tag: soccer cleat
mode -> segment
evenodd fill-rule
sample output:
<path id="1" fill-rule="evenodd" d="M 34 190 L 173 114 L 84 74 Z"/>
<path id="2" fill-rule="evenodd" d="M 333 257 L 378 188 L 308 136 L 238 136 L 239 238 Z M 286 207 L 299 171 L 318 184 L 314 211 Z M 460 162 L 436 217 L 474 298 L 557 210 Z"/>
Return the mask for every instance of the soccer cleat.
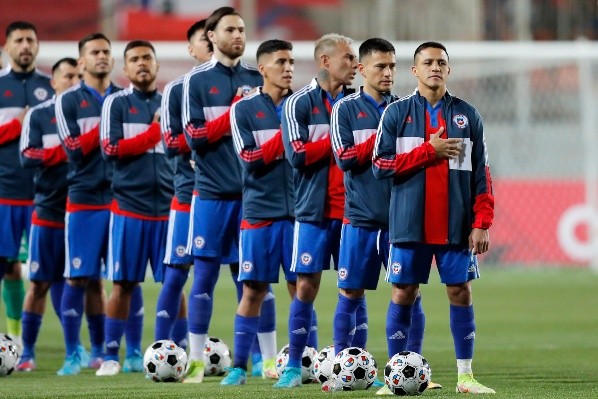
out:
<path id="1" fill-rule="evenodd" d="M 228 375 L 221 381 L 220 385 L 229 386 L 233 386 L 244 385 L 246 382 L 246 371 L 239 367 L 228 368 Z"/>
<path id="2" fill-rule="evenodd" d="M 389 389 L 387 385 L 385 385 L 376 391 L 376 395 L 381 396 L 386 396 L 390 395 L 390 396 L 394 395 L 392 391 Z"/>
<path id="3" fill-rule="evenodd" d="M 261 360 L 254 363 L 253 363 L 251 372 L 251 376 L 254 377 L 259 377 L 263 375 L 263 363 Z"/>
<path id="4" fill-rule="evenodd" d="M 66 357 L 63 365 L 57 372 L 57 376 L 68 376 L 80 374 L 81 368 L 81 361 L 79 355 L 77 351 Z"/>
<path id="5" fill-rule="evenodd" d="M 380 388 L 386 385 L 385 384 L 385 383 L 377 379 L 372 383 L 371 387 L 376 388 Z"/>
<path id="6" fill-rule="evenodd" d="M 28 372 L 29 372 L 33 371 L 37 369 L 36 363 L 34 358 L 30 357 L 32 358 L 21 358 L 16 368 L 17 371 Z"/>
<path id="7" fill-rule="evenodd" d="M 426 389 L 428 390 L 439 389 L 443 389 L 442 385 L 431 381 L 430 380 Z"/>
<path id="8" fill-rule="evenodd" d="M 120 371 L 120 365 L 117 361 L 113 360 L 105 360 L 95 374 L 97 376 L 112 376 L 117 375 Z"/>
<path id="9" fill-rule="evenodd" d="M 91 358 L 90 354 L 87 351 L 83 345 L 78 345 L 77 348 L 77 353 L 79 357 L 80 361 L 80 367 L 84 368 L 88 366 L 90 362 Z"/>
<path id="10" fill-rule="evenodd" d="M 89 361 L 87 368 L 96 370 L 100 368 L 103 362 L 103 359 L 100 357 L 92 357 Z"/>
<path id="11" fill-rule="evenodd" d="M 302 385 L 302 381 L 301 368 L 299 367 L 286 367 L 281 375 L 279 381 L 272 387 L 277 388 L 282 388 L 282 389 L 298 387 Z"/>
<path id="12" fill-rule="evenodd" d="M 125 373 L 139 373 L 144 371 L 143 360 L 141 353 L 137 350 L 135 350 L 133 355 L 127 356 L 123 364 L 122 371 Z"/>
<path id="13" fill-rule="evenodd" d="M 261 373 L 262 379 L 278 379 L 278 375 L 276 371 L 276 359 L 274 358 L 264 360 Z"/>
<path id="14" fill-rule="evenodd" d="M 203 361 L 197 360 L 190 360 L 188 364 L 184 379 L 183 378 L 183 383 L 202 383 L 204 377 L 205 365 Z"/>
<path id="15" fill-rule="evenodd" d="M 472 373 L 462 373 L 458 375 L 458 382 L 456 388 L 456 393 L 486 394 L 494 394 L 496 393 L 492 388 L 487 387 L 480 383 L 474 378 Z"/>

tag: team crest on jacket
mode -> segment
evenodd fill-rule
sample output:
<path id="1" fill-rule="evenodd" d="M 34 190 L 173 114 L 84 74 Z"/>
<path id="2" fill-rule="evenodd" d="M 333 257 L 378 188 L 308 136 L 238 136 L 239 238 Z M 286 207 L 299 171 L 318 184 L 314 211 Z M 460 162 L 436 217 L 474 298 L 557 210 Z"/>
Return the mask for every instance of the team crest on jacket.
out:
<path id="1" fill-rule="evenodd" d="M 251 91 L 253 88 L 251 86 L 247 85 L 243 85 L 242 87 L 241 85 L 242 95 L 244 96 L 248 95 Z"/>
<path id="2" fill-rule="evenodd" d="M 348 270 L 345 268 L 339 268 L 338 272 L 338 276 L 339 280 L 346 280 L 346 279 L 348 276 Z"/>
<path id="3" fill-rule="evenodd" d="M 301 262 L 302 264 L 307 266 L 307 265 L 311 264 L 312 260 L 312 258 L 311 254 L 307 253 L 303 253 L 301 256 Z"/>
<path id="4" fill-rule="evenodd" d="M 467 127 L 468 123 L 468 119 L 465 115 L 459 114 L 453 117 L 453 121 L 457 126 L 458 128 L 463 129 Z"/>
<path id="5" fill-rule="evenodd" d="M 399 274 L 401 271 L 401 264 L 398 262 L 394 262 L 391 267 L 393 274 Z"/>
<path id="6" fill-rule="evenodd" d="M 253 267 L 253 266 L 252 262 L 248 261 L 244 261 L 242 264 L 242 270 L 247 273 L 251 271 Z"/>
<path id="7" fill-rule="evenodd" d="M 37 100 L 42 101 L 46 100 L 48 97 L 48 91 L 44 88 L 38 87 L 40 88 L 36 88 L 33 93 Z"/>

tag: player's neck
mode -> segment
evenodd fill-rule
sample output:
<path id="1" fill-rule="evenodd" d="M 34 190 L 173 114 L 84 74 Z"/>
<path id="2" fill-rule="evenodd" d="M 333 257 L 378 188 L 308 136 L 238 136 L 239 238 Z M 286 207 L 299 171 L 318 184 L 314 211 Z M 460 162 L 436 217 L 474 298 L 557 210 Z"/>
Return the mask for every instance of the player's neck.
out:
<path id="1" fill-rule="evenodd" d="M 226 66 L 231 68 L 235 66 L 240 62 L 241 58 L 242 57 L 238 57 L 233 59 L 216 49 L 215 48 L 214 55 L 217 60 L 217 61 Z"/>
<path id="2" fill-rule="evenodd" d="M 363 92 L 373 98 L 377 103 L 381 103 L 384 99 L 383 93 L 382 93 L 367 85 L 363 85 Z"/>
<path id="3" fill-rule="evenodd" d="M 85 85 L 89 86 L 95 90 L 103 96 L 111 84 L 110 76 L 102 77 L 96 77 L 89 74 L 84 74 L 84 78 L 83 78 Z"/>
<path id="4" fill-rule="evenodd" d="M 142 93 L 150 93 L 154 92 L 157 88 L 157 83 L 154 81 L 149 84 L 145 84 L 141 85 L 133 83 L 132 84 L 134 88 L 138 91 Z"/>
<path id="5" fill-rule="evenodd" d="M 277 86 L 270 84 L 267 83 L 269 82 L 264 82 L 264 86 L 262 88 L 262 92 L 268 94 L 271 98 L 273 102 L 275 105 L 279 105 L 282 100 L 283 97 L 288 94 L 289 89 L 283 89 Z"/>
<path id="6" fill-rule="evenodd" d="M 29 73 L 36 69 L 36 65 L 33 63 L 31 64 L 25 68 L 22 67 L 17 64 L 12 60 L 10 62 L 11 70 L 12 70 L 17 73 L 21 73 L 24 74 Z"/>
<path id="7" fill-rule="evenodd" d="M 322 80 L 320 75 L 318 78 L 318 83 L 321 88 L 328 93 L 334 98 L 343 90 L 343 84 L 340 82 L 333 80 L 328 77 L 327 79 Z"/>
<path id="8" fill-rule="evenodd" d="M 418 90 L 422 96 L 426 99 L 429 104 L 433 107 L 443 98 L 447 91 L 446 86 L 442 86 L 435 89 L 425 86 L 419 85 Z"/>

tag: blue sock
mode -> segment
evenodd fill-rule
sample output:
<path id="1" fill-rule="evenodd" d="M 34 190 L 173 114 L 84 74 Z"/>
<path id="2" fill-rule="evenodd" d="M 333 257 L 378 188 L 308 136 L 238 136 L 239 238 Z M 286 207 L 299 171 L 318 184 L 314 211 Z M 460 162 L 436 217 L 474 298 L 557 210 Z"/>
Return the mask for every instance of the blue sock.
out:
<path id="1" fill-rule="evenodd" d="M 238 273 L 234 273 L 231 269 L 231 274 L 232 280 L 235 285 L 237 297 L 238 304 L 241 300 L 243 292 L 243 283 L 242 281 L 238 281 Z"/>
<path id="2" fill-rule="evenodd" d="M 134 289 L 131 298 L 129 315 L 127 320 L 125 329 L 126 349 L 126 355 L 127 357 L 135 355 L 135 350 L 142 354 L 141 350 L 141 346 L 143 327 L 144 311 L 142 289 L 139 283 Z"/>
<path id="3" fill-rule="evenodd" d="M 106 317 L 105 314 L 98 314 L 94 315 L 87 315 L 87 321 L 89 334 L 90 338 L 91 348 L 91 357 L 94 358 L 98 357 L 102 357 L 104 353 L 104 341 L 105 337 L 104 326 Z"/>
<path id="4" fill-rule="evenodd" d="M 361 301 L 349 298 L 339 293 L 336 309 L 333 318 L 333 337 L 335 349 L 335 353 L 338 353 L 351 345 L 353 331 L 355 328 L 355 321 L 356 323 L 355 313 Z"/>
<path id="5" fill-rule="evenodd" d="M 119 352 L 121 340 L 124 333 L 126 325 L 129 324 L 127 320 L 114 319 L 110 317 L 106 317 L 105 322 L 106 351 L 104 359 L 107 360 L 112 360 L 119 361 Z"/>
<path id="6" fill-rule="evenodd" d="M 290 310 L 288 327 L 289 335 L 289 359 L 286 367 L 301 368 L 301 360 L 303 352 L 308 340 L 308 336 L 312 325 L 313 309 L 313 303 L 306 303 L 301 301 L 295 296 L 290 305 Z"/>
<path id="7" fill-rule="evenodd" d="M 234 367 L 240 367 L 247 371 L 247 365 L 252 345 L 256 339 L 257 332 L 260 324 L 260 317 L 245 317 L 237 314 L 235 317 L 234 326 L 235 335 L 234 342 Z"/>
<path id="8" fill-rule="evenodd" d="M 167 266 L 165 272 L 163 285 L 158 298 L 156 309 L 156 319 L 154 333 L 154 340 L 169 339 L 174 336 L 173 329 L 178 316 L 181 299 L 181 294 L 188 275 L 188 270 L 180 269 Z"/>
<path id="9" fill-rule="evenodd" d="M 61 318 L 65 343 L 66 354 L 69 355 L 76 351 L 80 341 L 80 331 L 84 309 L 85 287 L 71 286 L 69 283 L 64 285 L 61 303 Z"/>
<path id="10" fill-rule="evenodd" d="M 425 325 L 425 315 L 421 303 L 421 296 L 418 296 L 413 306 L 411 321 L 411 326 L 409 332 L 407 344 L 406 349 L 409 351 L 415 352 L 419 354 L 422 354 L 423 341 L 424 337 Z"/>
<path id="11" fill-rule="evenodd" d="M 42 315 L 25 311 L 23 311 L 22 316 L 22 331 L 23 349 L 22 358 L 26 359 L 35 358 L 35 346 L 41 325 L 42 319 Z"/>
<path id="12" fill-rule="evenodd" d="M 180 348 L 186 349 L 188 345 L 188 321 L 187 317 L 180 317 L 175 320 L 172 332 L 172 339 Z"/>
<path id="13" fill-rule="evenodd" d="M 271 286 L 269 286 L 267 295 L 265 297 L 262 303 L 260 313 L 260 319 L 258 333 L 267 333 L 276 331 L 276 315 L 275 296 L 272 290 Z M 252 362 L 255 363 L 263 359 L 262 358 L 258 338 L 254 342 L 252 349 Z"/>
<path id="14" fill-rule="evenodd" d="M 395 354 L 405 350 L 407 344 L 409 332 L 411 324 L 412 305 L 399 305 L 390 301 L 387 313 L 386 324 L 386 331 L 388 351 L 388 357 L 390 358 Z"/>
<path id="15" fill-rule="evenodd" d="M 458 306 L 450 305 L 450 326 L 453 337 L 454 345 L 457 359 L 472 359 L 474 350 L 476 326 L 474 316 L 474 310 L 473 305 L 467 306 Z"/>
<path id="16" fill-rule="evenodd" d="M 306 345 L 315 348 L 317 351 L 318 347 L 318 323 L 317 316 L 315 308 L 311 308 L 314 310 L 312 312 L 311 325 L 308 336 Z"/>
<path id="17" fill-rule="evenodd" d="M 361 348 L 366 348 L 368 336 L 368 316 L 366 298 L 364 295 L 360 300 L 360 303 L 355 313 L 355 332 L 351 342 L 351 346 L 355 346 Z"/>
<path id="18" fill-rule="evenodd" d="M 189 332 L 196 334 L 207 334 L 208 329 L 212 314 L 213 306 L 213 298 L 214 288 L 218 279 L 220 268 L 219 260 L 211 258 L 198 258 L 196 257 L 194 261 L 194 267 L 193 284 L 189 296 L 188 312 L 189 316 Z"/>
<path id="19" fill-rule="evenodd" d="M 50 296 L 53 308 L 59 320 L 61 319 L 61 304 L 64 286 L 66 281 L 62 278 L 61 280 L 53 281 L 50 287 Z"/>

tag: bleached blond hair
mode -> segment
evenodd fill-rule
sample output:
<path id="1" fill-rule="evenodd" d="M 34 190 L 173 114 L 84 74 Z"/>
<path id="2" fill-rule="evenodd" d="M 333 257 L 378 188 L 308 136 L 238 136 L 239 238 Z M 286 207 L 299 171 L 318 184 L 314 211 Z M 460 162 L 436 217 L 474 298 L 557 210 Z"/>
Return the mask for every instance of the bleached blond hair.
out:
<path id="1" fill-rule="evenodd" d="M 329 54 L 335 51 L 340 42 L 344 42 L 351 46 L 353 45 L 353 40 L 350 38 L 339 34 L 333 33 L 328 34 L 324 35 L 316 41 L 315 45 L 314 54 L 314 58 L 316 62 L 319 61 L 319 57 L 323 54 Z"/>

